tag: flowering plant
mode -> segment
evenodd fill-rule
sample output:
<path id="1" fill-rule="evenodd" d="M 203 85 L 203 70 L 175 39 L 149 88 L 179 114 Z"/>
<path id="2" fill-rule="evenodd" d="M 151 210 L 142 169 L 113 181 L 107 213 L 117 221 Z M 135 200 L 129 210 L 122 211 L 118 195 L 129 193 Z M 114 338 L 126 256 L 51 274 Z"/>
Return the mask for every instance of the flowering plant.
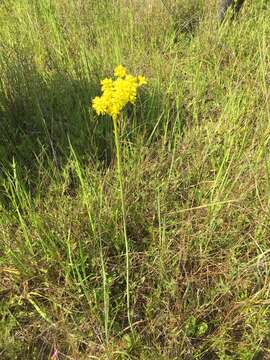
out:
<path id="1" fill-rule="evenodd" d="M 129 247 L 126 223 L 126 211 L 122 169 L 121 158 L 118 124 L 117 120 L 124 107 L 129 103 L 134 104 L 136 100 L 138 88 L 147 83 L 144 76 L 133 76 L 127 73 L 127 71 L 121 64 L 115 68 L 114 73 L 116 79 L 106 78 L 101 81 L 101 89 L 103 94 L 94 98 L 92 101 L 92 106 L 98 115 L 107 115 L 111 116 L 113 120 L 116 151 L 117 165 L 118 177 L 120 189 L 122 213 L 122 219 L 123 235 L 125 243 L 126 273 L 126 294 L 127 316 L 130 328 L 133 329 L 131 320 L 130 301 L 129 276 Z M 108 330 L 108 310 L 106 310 L 105 321 L 106 337 Z"/>

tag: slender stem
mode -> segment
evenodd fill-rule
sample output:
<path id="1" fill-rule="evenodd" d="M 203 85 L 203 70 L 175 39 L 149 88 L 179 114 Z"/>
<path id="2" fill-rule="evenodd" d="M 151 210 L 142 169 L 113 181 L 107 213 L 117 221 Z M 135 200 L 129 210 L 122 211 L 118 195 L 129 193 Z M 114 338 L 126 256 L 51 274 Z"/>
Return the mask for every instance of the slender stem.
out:
<path id="1" fill-rule="evenodd" d="M 117 119 L 113 119 L 114 129 L 115 143 L 116 149 L 117 165 L 118 177 L 120 188 L 121 198 L 122 216 L 123 228 L 123 232 L 125 244 L 125 248 L 126 270 L 126 290 L 127 314 L 129 326 L 132 332 L 133 332 L 130 310 L 130 300 L 129 277 L 129 247 L 127 234 L 126 223 L 126 217 L 125 198 L 123 184 L 123 178 L 122 171 L 121 158 L 118 127 Z"/>

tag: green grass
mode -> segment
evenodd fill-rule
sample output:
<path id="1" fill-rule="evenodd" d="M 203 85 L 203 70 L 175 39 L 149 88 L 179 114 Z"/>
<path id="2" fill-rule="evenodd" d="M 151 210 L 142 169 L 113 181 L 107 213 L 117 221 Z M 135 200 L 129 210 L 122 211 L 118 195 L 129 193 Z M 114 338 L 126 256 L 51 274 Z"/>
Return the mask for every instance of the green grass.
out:
<path id="1" fill-rule="evenodd" d="M 265 0 L 247 1 L 238 19 L 219 26 L 216 19 L 216 2 L 181 0 L 168 2 L 145 0 L 60 1 L 4 0 L 0 3 L 0 304 L 0 358 L 4 360 L 33 359 L 56 359 L 132 359 L 136 360 L 203 359 L 238 360 L 265 359 L 270 358 L 270 281 L 270 216 L 270 99 L 269 2 Z M 90 106 L 91 98 L 100 94 L 99 80 L 112 75 L 113 68 L 121 62 L 133 74 L 144 74 L 149 84 L 141 91 L 135 107 L 126 109 L 120 136 L 123 192 L 119 186 L 112 119 L 97 117 Z M 123 193 L 126 225 L 127 244 L 123 235 Z M 127 262 L 129 275 L 127 288 Z"/>

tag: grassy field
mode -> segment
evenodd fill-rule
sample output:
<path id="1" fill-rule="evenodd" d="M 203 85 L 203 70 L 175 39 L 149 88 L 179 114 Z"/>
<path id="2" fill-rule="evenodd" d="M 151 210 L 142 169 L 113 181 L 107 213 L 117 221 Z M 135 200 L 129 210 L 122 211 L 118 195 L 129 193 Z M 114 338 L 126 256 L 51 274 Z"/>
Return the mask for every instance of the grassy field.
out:
<path id="1" fill-rule="evenodd" d="M 219 25 L 217 21 L 217 2 L 213 0 L 99 0 L 1 0 L 0 8 L 0 360 L 82 359 L 183 360 L 230 360 L 270 359 L 270 143 L 270 20 L 270 4 L 268 0 L 247 1 L 238 19 Z M 117 169 L 113 122 L 108 116 L 97 116 L 91 106 L 92 99 L 100 93 L 100 79 L 113 76 L 113 69 L 119 64 L 125 65 L 132 75 L 145 75 L 149 83 L 139 91 L 135 107 L 127 106 L 119 121 L 121 174 Z"/>

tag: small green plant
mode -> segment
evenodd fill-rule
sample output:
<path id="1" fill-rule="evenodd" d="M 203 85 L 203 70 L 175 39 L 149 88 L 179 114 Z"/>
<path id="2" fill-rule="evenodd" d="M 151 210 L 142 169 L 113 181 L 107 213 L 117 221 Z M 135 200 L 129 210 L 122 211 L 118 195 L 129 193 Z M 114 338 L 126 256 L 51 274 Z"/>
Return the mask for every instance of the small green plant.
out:
<path id="1" fill-rule="evenodd" d="M 206 334 L 208 330 L 208 325 L 206 322 L 197 320 L 194 316 L 190 316 L 187 320 L 184 327 L 185 331 L 185 334 L 189 337 L 200 337 Z"/>

